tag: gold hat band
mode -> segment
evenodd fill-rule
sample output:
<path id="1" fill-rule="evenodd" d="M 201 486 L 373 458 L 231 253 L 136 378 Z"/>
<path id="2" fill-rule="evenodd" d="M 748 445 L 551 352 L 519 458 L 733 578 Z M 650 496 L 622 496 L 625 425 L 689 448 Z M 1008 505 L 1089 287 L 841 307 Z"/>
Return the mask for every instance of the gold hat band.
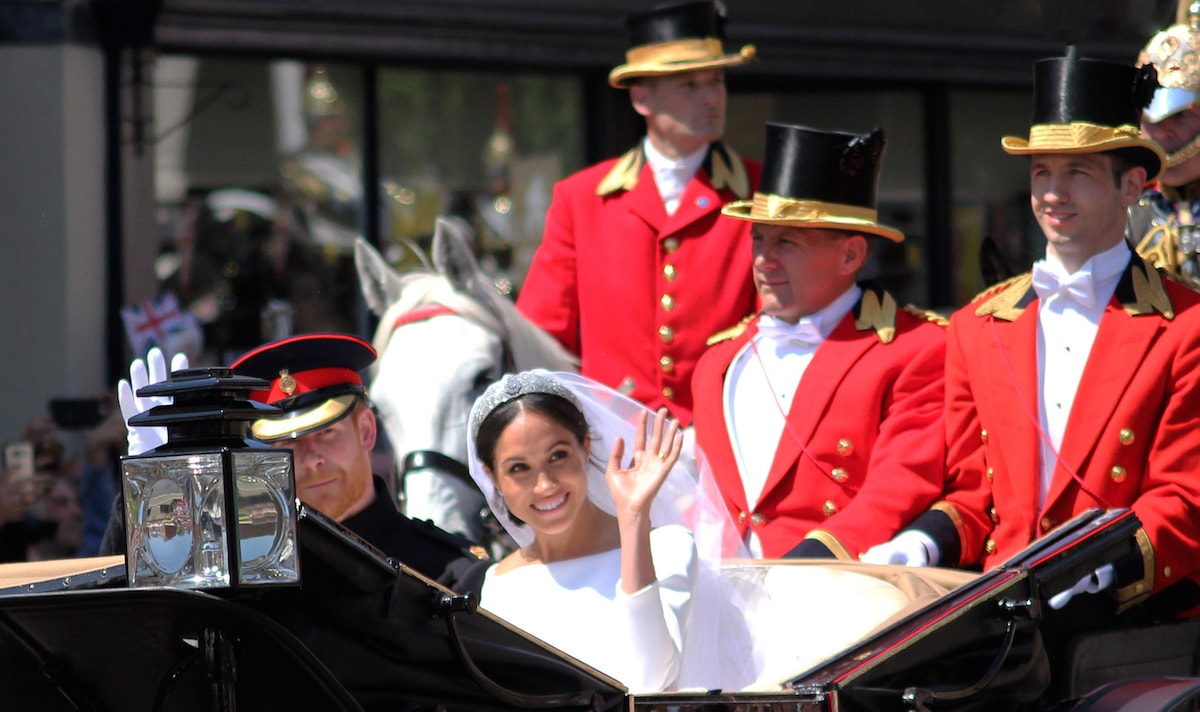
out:
<path id="1" fill-rule="evenodd" d="M 1051 124 L 1035 125 L 1031 127 L 1029 137 L 1029 148 L 1044 146 L 1055 148 L 1066 146 L 1085 146 L 1103 143 L 1119 139 L 1142 139 L 1138 126 L 1127 124 L 1115 127 L 1105 126 L 1084 122 L 1073 122 L 1069 124 Z"/>
<path id="2" fill-rule="evenodd" d="M 723 54 L 722 41 L 716 38 L 705 38 L 703 39 L 692 39 L 674 40 L 631 48 L 626 53 L 627 64 L 657 64 L 673 62 L 706 60 L 720 58 Z"/>
<path id="3" fill-rule="evenodd" d="M 800 200 L 772 194 L 754 193 L 750 220 L 785 220 L 822 221 L 839 218 L 844 219 L 848 218 L 873 223 L 877 221 L 877 210 L 856 206 L 809 200 Z"/>

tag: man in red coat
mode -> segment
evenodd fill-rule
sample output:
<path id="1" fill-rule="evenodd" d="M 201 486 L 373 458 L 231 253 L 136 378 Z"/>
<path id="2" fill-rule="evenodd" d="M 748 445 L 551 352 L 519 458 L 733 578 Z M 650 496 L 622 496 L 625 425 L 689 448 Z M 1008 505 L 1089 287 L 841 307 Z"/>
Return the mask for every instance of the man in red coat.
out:
<path id="1" fill-rule="evenodd" d="M 866 549 L 887 539 L 934 502 L 943 488 L 943 372 L 946 335 L 940 319 L 909 308 L 898 308 L 893 297 L 874 283 L 855 283 L 877 240 L 903 241 L 903 234 L 876 222 L 875 200 L 879 163 L 886 142 L 881 131 L 859 135 L 768 123 L 762 184 L 752 200 L 727 205 L 725 215 L 751 222 L 753 275 L 763 312 L 715 344 L 700 361 L 694 376 L 696 434 L 726 503 L 753 556 L 832 556 L 855 561 Z"/>
<path id="2" fill-rule="evenodd" d="M 1195 434 L 1200 407 L 1200 295 L 1168 278 L 1131 250 L 1125 238 L 1126 210 L 1164 166 L 1164 152 L 1137 131 L 1138 118 L 1156 86 L 1154 70 L 1067 56 L 1035 64 L 1035 115 L 1029 138 L 1007 137 L 1001 143 L 1007 153 L 1030 156 L 1032 211 L 1047 240 L 1046 255 L 1026 273 L 992 289 L 952 316 L 947 358 L 947 433 L 950 488 L 941 502 L 890 543 L 868 556 L 897 563 L 996 566 L 1074 515 L 1091 508 L 1132 508 L 1143 525 L 1137 535 L 1141 556 L 1102 568 L 1063 592 L 1050 591 L 1052 607 L 1062 607 L 1078 594 L 1112 590 L 1121 609 L 1155 595 L 1151 608 L 1158 615 L 1176 615 L 1200 604 L 1200 476 L 1200 443 Z"/>
<path id="3" fill-rule="evenodd" d="M 749 196 L 759 180 L 759 164 L 741 159 L 719 139 L 724 131 L 726 96 L 722 69 L 747 63 L 755 55 L 752 45 L 727 56 L 722 47 L 724 15 L 719 3 L 708 1 L 676 5 L 630 16 L 627 20 L 633 46 L 608 78 L 614 87 L 629 87 L 633 108 L 646 119 L 647 137 L 625 155 L 584 169 L 556 185 L 542 240 L 517 301 L 519 311 L 581 357 L 581 373 L 624 392 L 653 408 L 665 406 L 685 425 L 691 421 L 691 373 L 710 336 L 730 327 L 756 308 L 749 266 L 749 236 L 744 224 L 719 215 L 722 204 Z"/>

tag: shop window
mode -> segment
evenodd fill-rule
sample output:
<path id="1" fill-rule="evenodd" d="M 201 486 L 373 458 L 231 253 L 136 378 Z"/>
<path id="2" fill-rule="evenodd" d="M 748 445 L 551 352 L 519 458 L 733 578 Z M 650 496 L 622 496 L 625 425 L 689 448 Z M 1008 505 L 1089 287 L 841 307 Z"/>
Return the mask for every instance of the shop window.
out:
<path id="1" fill-rule="evenodd" d="M 481 265 L 494 276 L 498 289 L 516 293 L 540 240 L 554 182 L 584 165 L 583 132 L 583 99 L 579 81 L 572 78 L 478 72 L 390 69 L 379 72 L 381 173 L 388 178 L 386 246 L 393 262 L 403 263 L 412 245 L 425 247 L 437 214 L 444 212 L 465 217 L 476 227 Z"/>
<path id="2" fill-rule="evenodd" d="M 280 60 L 244 60 L 173 55 L 158 58 L 154 69 L 155 188 L 160 230 L 156 275 L 162 291 L 171 293 L 203 323 L 207 360 L 227 363 L 247 349 L 274 338 L 310 331 L 358 332 L 362 325 L 358 284 L 353 263 L 353 244 L 360 235 L 381 246 L 400 265 L 417 262 L 408 247 L 426 248 L 436 215 L 450 212 L 469 218 L 478 230 L 480 259 L 496 276 L 498 286 L 516 290 L 537 244 L 554 180 L 583 165 L 582 97 L 577 79 L 534 75 L 395 69 L 377 71 L 378 122 L 365 121 L 364 71 L 360 66 Z M 365 235 L 363 150 L 378 145 L 380 215 L 378 235 Z M 377 137 L 363 134 L 368 125 L 378 125 Z"/>

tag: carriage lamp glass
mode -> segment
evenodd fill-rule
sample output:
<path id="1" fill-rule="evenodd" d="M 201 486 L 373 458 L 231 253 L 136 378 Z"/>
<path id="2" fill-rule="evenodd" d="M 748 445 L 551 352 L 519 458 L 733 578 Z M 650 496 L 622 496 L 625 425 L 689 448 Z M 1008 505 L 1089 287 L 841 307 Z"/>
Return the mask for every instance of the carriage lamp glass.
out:
<path id="1" fill-rule="evenodd" d="M 239 394 L 264 381 L 234 376 L 226 369 L 197 369 L 173 373 L 170 380 L 141 389 L 139 395 L 172 395 L 175 404 L 155 408 L 130 420 L 131 425 L 167 425 L 169 442 L 145 454 L 122 458 L 126 532 L 126 567 L 130 587 L 218 588 L 299 583 L 296 531 L 297 512 L 292 451 L 257 444 L 244 438 L 249 421 L 263 417 L 269 406 L 236 399 Z"/>

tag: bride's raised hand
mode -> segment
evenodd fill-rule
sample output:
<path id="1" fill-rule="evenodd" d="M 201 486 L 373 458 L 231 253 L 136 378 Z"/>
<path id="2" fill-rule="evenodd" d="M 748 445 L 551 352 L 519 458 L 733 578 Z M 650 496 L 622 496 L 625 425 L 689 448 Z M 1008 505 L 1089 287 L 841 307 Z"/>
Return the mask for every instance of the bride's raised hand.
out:
<path id="1" fill-rule="evenodd" d="M 625 443 L 620 437 L 616 439 L 611 452 L 606 473 L 606 480 L 619 515 L 648 516 L 651 505 L 670 471 L 679 459 L 683 444 L 683 437 L 677 420 L 670 418 L 666 408 L 661 408 L 654 417 L 653 426 L 647 439 L 649 413 L 640 414 L 634 440 L 632 457 L 628 467 L 623 466 Z"/>

